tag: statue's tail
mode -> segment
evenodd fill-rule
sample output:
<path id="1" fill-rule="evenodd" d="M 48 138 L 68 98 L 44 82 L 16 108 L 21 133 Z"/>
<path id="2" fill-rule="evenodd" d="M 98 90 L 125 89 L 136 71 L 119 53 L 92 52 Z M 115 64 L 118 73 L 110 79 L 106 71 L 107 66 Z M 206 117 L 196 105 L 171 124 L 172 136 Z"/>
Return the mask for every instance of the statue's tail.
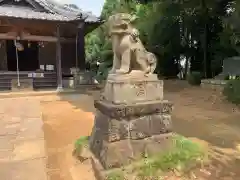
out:
<path id="1" fill-rule="evenodd" d="M 156 68 L 157 63 L 157 59 L 155 55 L 153 53 L 149 52 L 148 51 L 148 56 L 147 57 L 149 58 L 147 58 L 150 68 L 150 73 L 154 73 L 154 72 Z"/>

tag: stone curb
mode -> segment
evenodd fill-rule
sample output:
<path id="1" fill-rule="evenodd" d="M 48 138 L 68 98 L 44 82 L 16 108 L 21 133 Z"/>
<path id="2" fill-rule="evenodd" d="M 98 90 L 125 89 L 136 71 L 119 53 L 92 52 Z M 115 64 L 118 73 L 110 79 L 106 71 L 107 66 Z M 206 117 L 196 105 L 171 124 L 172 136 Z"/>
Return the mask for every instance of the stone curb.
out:
<path id="1" fill-rule="evenodd" d="M 8 91 L 10 92 L 4 92 L 0 93 L 0 99 L 10 98 L 25 97 L 37 96 L 54 95 L 71 94 L 76 94 L 81 92 L 86 88 L 93 89 L 97 87 L 91 85 L 87 86 L 83 85 L 83 87 L 82 85 L 80 90 L 80 88 L 74 89 L 63 89 L 63 91 L 59 92 L 55 91 L 57 90 L 53 90 L 45 91 L 46 90 L 40 91 L 28 91 L 14 92 Z"/>

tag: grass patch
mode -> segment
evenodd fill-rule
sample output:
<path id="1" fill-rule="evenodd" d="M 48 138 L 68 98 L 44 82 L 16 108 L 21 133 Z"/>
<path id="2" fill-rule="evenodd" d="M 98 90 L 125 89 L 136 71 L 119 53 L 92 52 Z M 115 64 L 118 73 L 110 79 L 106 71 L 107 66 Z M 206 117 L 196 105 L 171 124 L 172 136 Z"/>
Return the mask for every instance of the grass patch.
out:
<path id="1" fill-rule="evenodd" d="M 176 170 L 180 172 L 183 172 L 191 166 L 194 165 L 201 163 L 207 158 L 206 153 L 206 152 L 200 145 L 193 142 L 189 140 L 188 139 L 178 135 L 177 135 L 173 137 L 174 142 L 174 146 L 170 151 L 159 154 L 151 158 L 146 158 L 142 164 L 138 166 L 135 170 L 138 171 L 138 175 L 141 177 L 146 177 L 158 175 L 159 173 L 171 171 L 172 170 Z"/>
<path id="2" fill-rule="evenodd" d="M 124 175 L 122 171 L 118 170 L 119 171 L 114 171 L 108 174 L 106 180 L 125 180 Z"/>
<path id="3" fill-rule="evenodd" d="M 81 152 L 83 147 L 88 145 L 89 137 L 87 136 L 83 136 L 78 139 L 76 141 L 74 145 L 76 153 L 77 152 Z"/>
<path id="4" fill-rule="evenodd" d="M 174 172 L 183 173 L 187 171 L 191 168 L 195 168 L 198 165 L 202 165 L 206 162 L 207 158 L 207 150 L 206 150 L 198 144 L 193 142 L 188 139 L 178 135 L 174 135 L 173 140 L 174 144 L 172 150 L 168 151 L 158 154 L 152 157 L 148 157 L 138 162 L 134 163 L 129 166 L 124 168 L 124 170 L 117 169 L 112 171 L 107 176 L 107 180 L 120 180 L 131 179 L 129 178 L 125 178 L 129 176 L 128 175 L 136 177 L 139 180 L 157 179 L 161 180 L 164 175 L 169 172 Z"/>
<path id="5" fill-rule="evenodd" d="M 237 79 L 233 79 L 229 80 L 228 81 L 224 88 L 223 93 L 223 94 L 229 102 L 234 103 L 232 104 L 240 105 L 240 81 L 238 77 Z"/>

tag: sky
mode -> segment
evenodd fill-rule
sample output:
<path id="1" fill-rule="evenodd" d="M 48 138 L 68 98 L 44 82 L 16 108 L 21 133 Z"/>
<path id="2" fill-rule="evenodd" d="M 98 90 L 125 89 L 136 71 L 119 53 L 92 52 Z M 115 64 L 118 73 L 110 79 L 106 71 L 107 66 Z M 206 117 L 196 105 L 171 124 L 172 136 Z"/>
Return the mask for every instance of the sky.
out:
<path id="1" fill-rule="evenodd" d="M 57 1 L 60 3 L 67 4 L 75 4 L 81 9 L 85 11 L 91 11 L 94 15 L 99 16 L 100 16 L 101 11 L 105 0 L 54 0 Z"/>

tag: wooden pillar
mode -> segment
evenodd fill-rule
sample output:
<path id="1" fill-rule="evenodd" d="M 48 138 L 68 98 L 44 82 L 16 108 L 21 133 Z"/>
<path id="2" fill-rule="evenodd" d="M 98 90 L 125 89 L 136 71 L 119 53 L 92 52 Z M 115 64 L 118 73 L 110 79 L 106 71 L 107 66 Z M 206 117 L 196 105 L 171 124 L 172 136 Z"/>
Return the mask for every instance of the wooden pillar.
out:
<path id="1" fill-rule="evenodd" d="M 0 63 L 0 70 L 6 71 L 8 70 L 7 53 L 6 40 L 1 40 L 0 43 L 0 58 L 1 56 Z"/>
<path id="2" fill-rule="evenodd" d="M 61 27 L 57 26 L 57 35 L 56 50 L 56 62 L 57 78 L 57 91 L 61 91 L 63 88 L 62 73 L 61 57 L 61 48 L 60 33 L 60 28 Z"/>
<path id="3" fill-rule="evenodd" d="M 85 48 L 84 31 L 84 24 L 82 21 L 81 25 L 80 23 L 78 27 L 77 38 L 77 67 L 78 67 L 80 71 L 84 71 L 86 70 L 85 57 Z"/>

